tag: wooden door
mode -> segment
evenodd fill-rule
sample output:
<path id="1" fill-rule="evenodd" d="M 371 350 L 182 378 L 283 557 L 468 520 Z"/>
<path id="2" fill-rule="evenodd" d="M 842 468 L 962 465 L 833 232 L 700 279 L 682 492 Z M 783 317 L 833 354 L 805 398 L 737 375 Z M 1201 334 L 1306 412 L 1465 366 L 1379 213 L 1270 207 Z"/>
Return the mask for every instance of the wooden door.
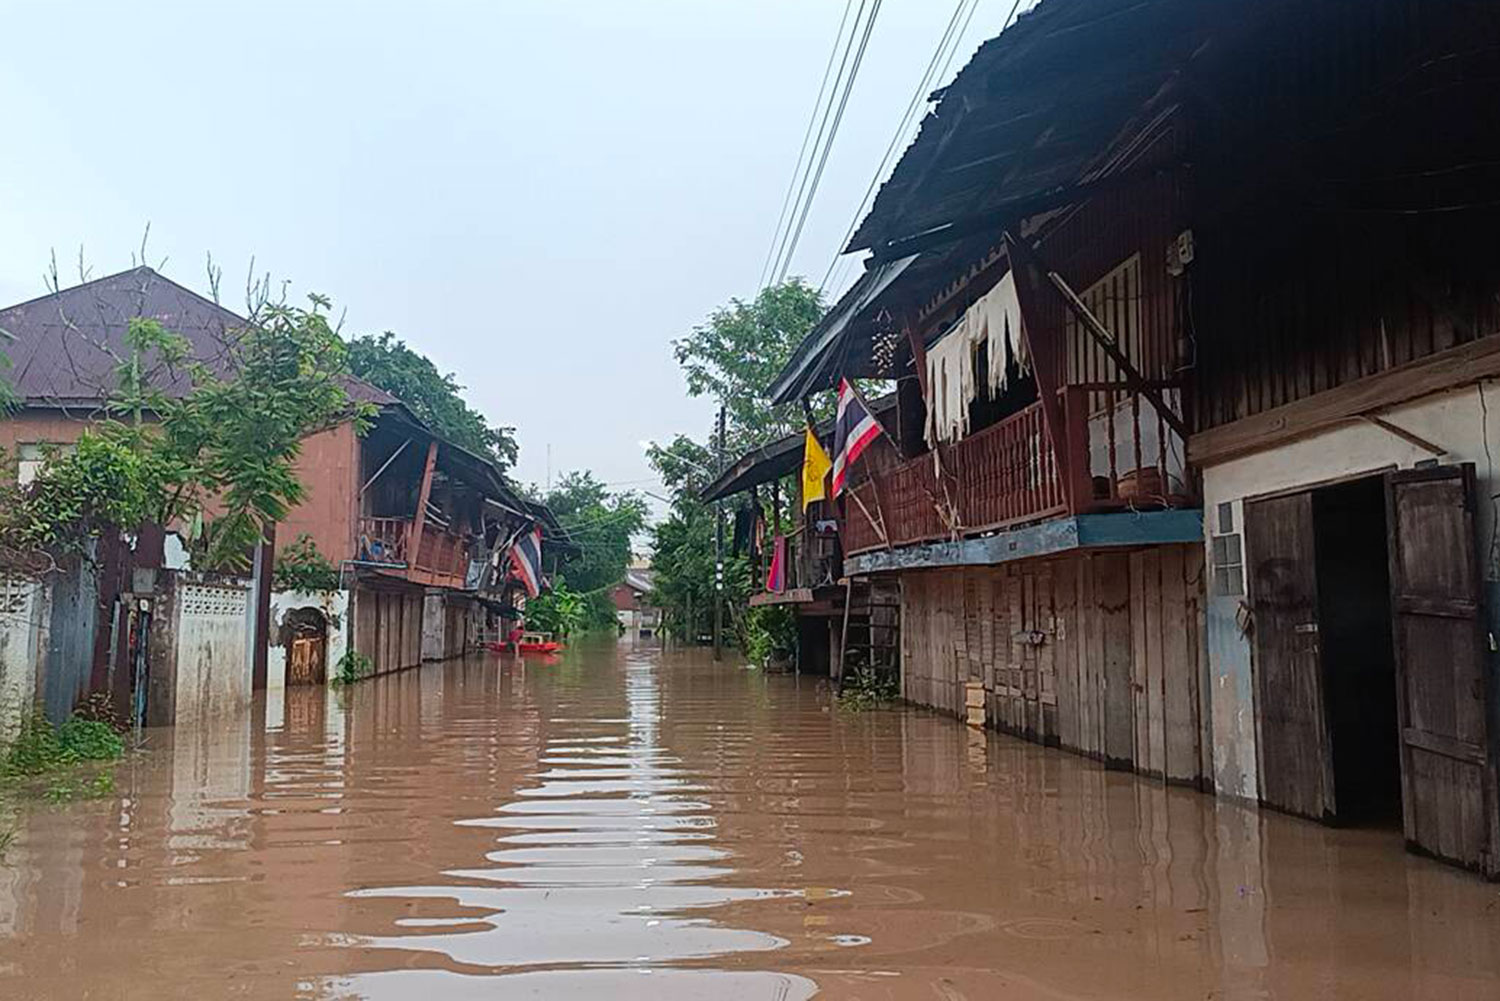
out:
<path id="1" fill-rule="evenodd" d="M 1487 659 L 1480 576 L 1474 521 L 1475 497 L 1474 466 L 1468 464 L 1387 474 L 1387 514 L 1405 837 L 1410 847 L 1493 875 L 1498 871 L 1495 756 L 1486 721 L 1487 708 L 1495 697 Z"/>
<path id="2" fill-rule="evenodd" d="M 325 683 L 324 658 L 325 637 L 304 633 L 293 638 L 290 652 L 287 685 L 319 685 Z"/>
<path id="3" fill-rule="evenodd" d="M 1245 504 L 1245 547 L 1248 564 L 1259 732 L 1261 800 L 1269 805 L 1299 815 L 1323 820 L 1335 812 L 1335 799 L 1320 655 L 1312 493 L 1304 492 Z"/>

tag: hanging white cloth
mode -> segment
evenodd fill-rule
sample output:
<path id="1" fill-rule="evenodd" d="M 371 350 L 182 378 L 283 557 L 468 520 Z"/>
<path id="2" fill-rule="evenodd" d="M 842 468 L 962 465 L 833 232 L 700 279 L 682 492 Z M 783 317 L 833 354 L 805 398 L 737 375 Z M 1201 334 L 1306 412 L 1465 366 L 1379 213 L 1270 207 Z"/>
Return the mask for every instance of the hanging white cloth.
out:
<path id="1" fill-rule="evenodd" d="M 1012 358 L 1021 371 L 1030 367 L 1021 325 L 1021 316 L 1013 275 L 1008 272 L 993 288 L 973 304 L 959 319 L 927 352 L 927 420 L 925 438 L 930 448 L 938 441 L 952 442 L 963 438 L 969 431 L 969 405 L 977 396 L 978 378 L 974 364 L 975 351 L 981 343 L 987 346 L 987 372 L 983 373 L 992 398 L 998 398 L 1006 390 L 1008 365 Z"/>

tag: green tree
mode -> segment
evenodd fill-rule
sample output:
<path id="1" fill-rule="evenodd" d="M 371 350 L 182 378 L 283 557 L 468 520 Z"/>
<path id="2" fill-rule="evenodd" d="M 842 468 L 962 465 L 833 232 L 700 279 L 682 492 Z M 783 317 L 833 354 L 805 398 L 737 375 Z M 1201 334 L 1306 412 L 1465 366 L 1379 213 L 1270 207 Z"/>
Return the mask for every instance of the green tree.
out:
<path id="1" fill-rule="evenodd" d="M 819 292 L 799 278 L 765 288 L 750 302 L 732 299 L 683 338 L 673 342 L 674 354 L 685 375 L 689 394 L 717 399 L 726 406 L 726 450 L 732 456 L 787 435 L 802 425 L 803 417 L 797 407 L 774 408 L 765 397 L 766 389 L 789 361 L 793 352 L 822 316 L 825 308 Z"/>
<path id="2" fill-rule="evenodd" d="M 351 419 L 363 431 L 370 409 L 350 402 L 341 382 L 347 373 L 343 343 L 327 321 L 328 301 L 314 295 L 306 308 L 277 303 L 265 305 L 243 329 L 227 332 L 219 365 L 214 370 L 188 357 L 186 342 L 154 319 L 131 319 L 125 332 L 126 354 L 117 364 L 115 389 L 103 420 L 83 434 L 73 450 L 53 456 L 32 485 L 6 505 L 6 543 L 19 549 L 67 547 L 108 528 L 132 530 L 144 521 L 188 523 L 196 566 L 205 569 L 244 569 L 255 544 L 306 495 L 294 469 L 305 437 Z M 159 388 L 153 373 L 178 364 L 186 368 L 192 384 L 188 393 L 171 397 Z"/>
<path id="3" fill-rule="evenodd" d="M 566 473 L 542 499 L 579 547 L 580 553 L 563 561 L 558 569 L 566 578 L 567 584 L 586 606 L 584 625 L 595 629 L 615 622 L 615 612 L 609 591 L 623 580 L 632 555 L 632 537 L 641 532 L 645 524 L 646 508 L 644 500 L 634 493 L 613 493 L 589 471 Z"/>
<path id="4" fill-rule="evenodd" d="M 462 397 L 463 387 L 452 373 L 442 373 L 429 358 L 413 350 L 388 330 L 380 335 L 366 335 L 353 338 L 348 343 L 349 367 L 353 374 L 397 397 L 438 434 L 463 448 L 493 458 L 505 470 L 516 463 L 518 451 L 513 428 L 490 425 L 483 414 L 469 406 Z"/>

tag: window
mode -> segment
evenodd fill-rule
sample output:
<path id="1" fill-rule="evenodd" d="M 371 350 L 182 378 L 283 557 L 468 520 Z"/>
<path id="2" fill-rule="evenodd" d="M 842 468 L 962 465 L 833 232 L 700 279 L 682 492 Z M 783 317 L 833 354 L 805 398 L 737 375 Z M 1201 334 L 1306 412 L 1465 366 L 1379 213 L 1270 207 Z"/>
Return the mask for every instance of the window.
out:
<path id="1" fill-rule="evenodd" d="M 1241 535 L 1235 531 L 1235 522 L 1233 505 L 1229 503 L 1218 504 L 1215 532 L 1211 539 L 1211 549 L 1214 595 L 1223 597 L 1240 596 L 1244 594 L 1243 548 Z"/>
<path id="2" fill-rule="evenodd" d="M 66 454 L 72 451 L 74 446 L 42 442 L 22 442 L 17 445 L 16 481 L 18 486 L 25 487 L 34 481 L 51 454 Z"/>

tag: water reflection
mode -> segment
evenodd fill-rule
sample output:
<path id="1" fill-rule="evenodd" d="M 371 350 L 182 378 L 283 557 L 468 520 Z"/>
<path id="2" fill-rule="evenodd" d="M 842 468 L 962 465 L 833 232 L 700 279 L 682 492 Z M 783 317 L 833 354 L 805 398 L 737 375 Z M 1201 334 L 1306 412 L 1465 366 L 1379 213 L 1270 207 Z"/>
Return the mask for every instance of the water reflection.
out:
<path id="1" fill-rule="evenodd" d="M 120 772 L 112 799 L 26 810 L 0 876 L 0 997 L 463 998 L 467 997 L 828 998 L 1472 999 L 1500 997 L 1500 889 L 1402 852 L 1399 831 L 1337 831 L 1103 770 L 1091 762 L 965 727 L 926 712 L 840 714 L 817 683 L 626 646 L 582 649 L 549 666 L 478 659 L 384 677 L 339 694 L 288 688 L 277 703 L 190 733 L 159 732 Z"/>

